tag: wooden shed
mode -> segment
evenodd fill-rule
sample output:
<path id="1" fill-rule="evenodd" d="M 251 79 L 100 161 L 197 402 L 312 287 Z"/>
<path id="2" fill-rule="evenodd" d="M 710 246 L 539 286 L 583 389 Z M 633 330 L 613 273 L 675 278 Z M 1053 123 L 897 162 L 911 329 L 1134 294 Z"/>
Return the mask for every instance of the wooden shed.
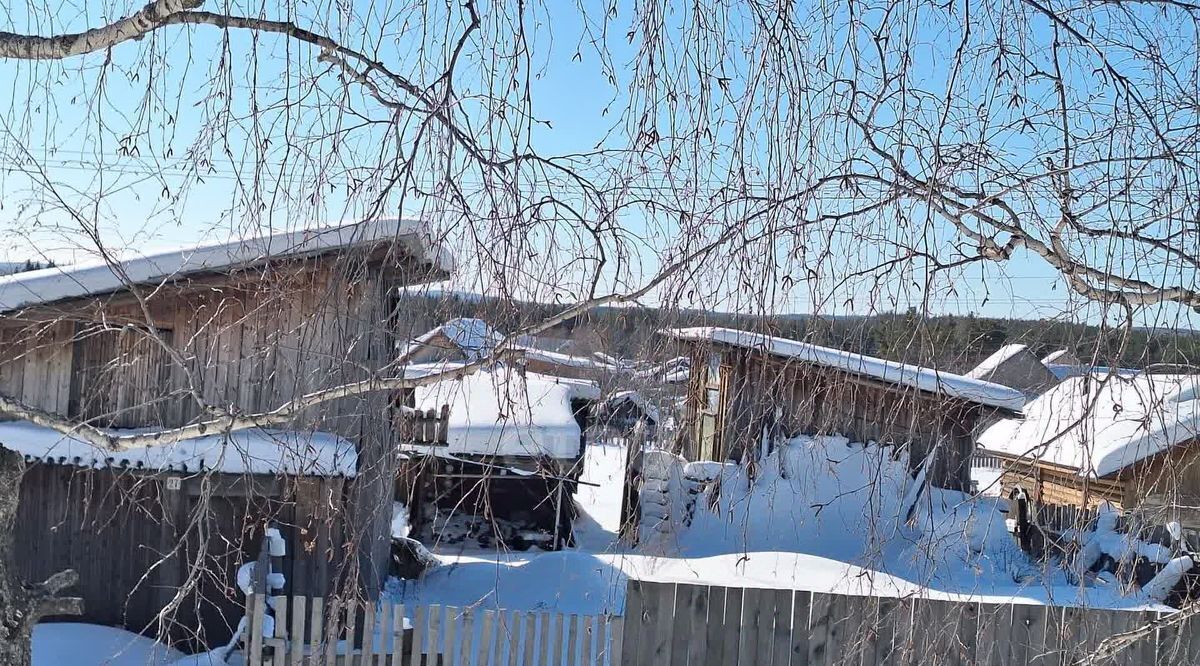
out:
<path id="1" fill-rule="evenodd" d="M 244 597 L 233 579 L 239 566 L 258 557 L 265 526 L 276 527 L 291 546 L 283 562 L 286 593 L 323 596 L 340 582 L 354 584 L 346 557 L 348 512 L 346 491 L 355 474 L 356 456 L 352 443 L 326 433 L 256 430 L 185 440 L 159 447 L 132 449 L 117 454 L 23 421 L 0 422 L 0 442 L 24 455 L 28 466 L 22 482 L 15 537 L 18 567 L 24 579 L 39 581 L 67 568 L 77 570 L 81 581 L 73 592 L 85 600 L 83 621 L 154 633 L 200 647 L 227 643 L 244 611 Z M 158 612 L 177 603 L 160 628 Z"/>
<path id="2" fill-rule="evenodd" d="M 299 396 L 377 375 L 394 359 L 395 331 L 405 314 L 395 309 L 397 287 L 448 277 L 453 258 L 426 238 L 423 224 L 415 221 L 373 220 L 356 224 L 273 234 L 129 258 L 115 263 L 74 264 L 0 277 L 0 393 L 25 405 L 104 428 L 167 428 L 189 425 L 225 411 L 247 414 L 272 410 Z M 340 521 L 353 536 L 354 563 L 366 590 L 378 589 L 388 564 L 392 491 L 397 461 L 385 394 L 365 393 L 322 403 L 282 427 L 290 431 L 332 433 L 352 443 L 359 464 L 353 483 L 331 479 L 314 482 L 282 479 L 271 484 L 284 490 L 264 495 L 307 516 L 309 509 L 295 498 L 307 494 L 346 495 L 348 509 Z M 127 485 L 158 498 L 158 473 L 80 473 L 75 467 L 51 468 L 39 463 L 29 473 L 27 492 L 55 494 L 68 474 L 115 503 Z M 240 525 L 242 518 L 217 518 L 218 504 L 179 502 L 163 512 L 188 511 L 189 524 Z M 56 525 L 56 538 L 84 538 L 84 523 L 71 519 Z M 213 542 L 244 543 L 240 526 L 232 533 L 206 531 Z M 130 571 L 124 581 L 141 580 L 141 590 L 160 573 L 144 569 Z M 134 589 L 114 586 L 109 591 L 116 605 Z M 114 557 L 137 544 L 124 542 L 113 547 Z M 141 535 L 114 532 L 113 539 L 136 540 Z M 135 568 L 145 560 L 129 559 L 120 564 Z M 140 630 L 143 613 L 127 624 Z M 332 581 L 306 576 L 319 587 Z M 185 539 L 185 548 L 198 548 L 195 541 Z"/>
<path id="3" fill-rule="evenodd" d="M 907 449 L 911 465 L 918 466 L 936 450 L 929 477 L 935 486 L 960 490 L 969 488 L 969 460 L 974 446 L 971 433 L 978 419 L 996 412 L 1016 415 L 1026 398 L 1015 389 L 914 365 L 904 364 L 772 336 L 732 329 L 707 327 L 668 330 L 663 333 L 687 346 L 693 359 L 680 445 L 682 454 L 690 460 L 740 460 L 763 440 L 764 435 L 787 436 L 798 434 L 839 433 L 858 441 L 871 440 Z"/>
<path id="4" fill-rule="evenodd" d="M 1158 525 L 1174 520 L 1194 535 L 1200 533 L 1200 416 L 1200 375 L 1159 375 L 1143 373 L 1130 377 L 1117 374 L 1071 377 L 1027 405 L 1023 419 L 1005 419 L 989 427 L 979 438 L 980 453 L 999 459 L 1001 491 L 1008 497 L 1018 491 L 1042 507 L 1064 506 L 1091 510 L 1105 502 L 1141 516 L 1144 523 Z"/>
<path id="5" fill-rule="evenodd" d="M 571 543 L 574 496 L 581 472 L 592 405 L 601 397 L 597 386 L 588 381 L 533 374 L 522 367 L 499 363 L 459 378 L 439 382 L 403 396 L 404 401 L 429 415 L 442 414 L 436 438 L 424 437 L 400 442 L 401 453 L 407 458 L 397 485 L 397 500 L 407 506 L 413 532 L 429 543 L 458 543 L 473 539 L 481 545 L 523 548 L 534 543 L 553 549 Z M 424 372 L 424 366 L 413 366 L 409 371 Z"/>

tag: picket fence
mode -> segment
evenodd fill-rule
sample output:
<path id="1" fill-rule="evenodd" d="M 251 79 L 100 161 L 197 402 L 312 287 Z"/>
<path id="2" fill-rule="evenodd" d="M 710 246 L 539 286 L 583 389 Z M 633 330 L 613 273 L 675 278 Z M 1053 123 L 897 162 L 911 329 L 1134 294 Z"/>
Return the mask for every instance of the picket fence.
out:
<path id="1" fill-rule="evenodd" d="M 1104 610 L 1054 606 L 858 596 L 797 591 L 634 581 L 629 581 L 624 617 L 567 615 L 547 612 L 497 611 L 467 608 L 360 603 L 329 608 L 321 598 L 274 597 L 274 637 L 261 638 L 266 600 L 259 595 L 250 599 L 247 662 L 251 666 L 345 665 L 358 666 L 885 666 L 1013 665 L 1062 666 L 1074 664 L 1193 666 L 1200 663 L 1200 614 L 1168 626 L 1169 612 Z M 1115 655 L 1086 662 L 1105 638 L 1149 626 L 1153 628 Z"/>
<path id="2" fill-rule="evenodd" d="M 303 665 L 361 666 L 615 666 L 620 642 L 620 617 L 539 612 L 505 611 L 445 606 L 415 606 L 357 601 L 332 603 L 320 598 L 252 596 L 248 601 L 246 659 L 248 666 L 296 666 Z M 273 620 L 267 620 L 268 603 Z"/>

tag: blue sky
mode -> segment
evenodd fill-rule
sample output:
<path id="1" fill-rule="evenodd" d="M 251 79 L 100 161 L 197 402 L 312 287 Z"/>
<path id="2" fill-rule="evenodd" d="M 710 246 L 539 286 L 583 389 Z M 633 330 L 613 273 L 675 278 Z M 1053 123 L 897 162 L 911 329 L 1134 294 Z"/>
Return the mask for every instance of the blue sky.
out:
<path id="1" fill-rule="evenodd" d="M 10 259 L 24 258 L 31 251 L 62 261 L 86 255 L 87 243 L 79 238 L 79 225 L 55 198 L 61 196 L 88 221 L 99 219 L 98 230 L 106 244 L 137 251 L 247 233 L 250 227 L 297 227 L 355 218 L 362 210 L 346 197 L 346 179 L 316 185 L 326 174 L 320 162 L 306 168 L 303 147 L 288 146 L 289 123 L 320 124 L 302 111 L 280 111 L 280 102 L 295 104 L 334 94 L 335 86 L 307 84 L 306 76 L 324 67 L 308 49 L 269 35 L 254 41 L 235 34 L 226 53 L 219 31 L 168 29 L 147 40 L 121 45 L 108 68 L 99 54 L 60 64 L 5 63 L 0 81 L 17 91 L 0 125 L 0 156 L 8 170 L 0 176 L 1 218 L 5 230 L 0 249 Z M 610 148 L 626 148 L 619 111 L 625 106 L 632 47 L 623 31 L 610 30 L 607 42 L 619 80 L 608 81 L 595 50 L 588 45 L 575 7 L 568 2 L 536 8 L 526 20 L 540 24 L 530 49 L 535 122 L 529 136 L 541 154 L 586 152 L 601 143 Z M 812 274 L 802 259 L 783 269 L 790 278 L 785 284 L 772 273 L 773 299 L 765 304 L 745 296 L 756 289 L 713 288 L 714 297 L 698 298 L 698 304 L 724 310 L 775 310 L 840 314 L 907 309 L 924 280 L 920 270 L 888 277 L 895 282 L 870 288 L 842 285 L 842 271 L 869 261 L 873 249 L 858 244 L 844 261 L 834 261 Z M 934 289 L 933 312 L 1096 319 L 1097 311 L 1070 297 L 1064 284 L 1044 262 L 1021 253 L 1008 263 L 974 266 Z M 420 37 L 419 14 L 390 21 L 376 17 L 370 22 L 384 38 L 363 29 L 384 60 L 407 72 L 411 69 L 411 42 Z M 654 237 L 665 228 L 632 211 L 619 218 L 623 227 L 646 243 L 632 242 L 632 261 L 649 273 L 657 263 L 647 246 L 672 240 Z M 205 122 L 226 102 L 211 79 L 222 56 L 233 62 L 232 107 L 239 120 L 226 127 Z M 255 179 L 268 184 L 260 218 L 230 212 L 241 188 L 252 190 Z M 200 137 L 210 142 L 205 152 L 217 170 L 194 182 L 182 157 Z M 81 27 L 96 16 L 61 19 L 54 25 L 14 15 L 3 29 L 47 31 Z M 341 147 L 349 162 L 368 163 L 387 136 L 367 131 L 356 143 Z M 557 239 L 566 246 L 546 268 L 570 266 L 573 238 Z M 957 38 L 934 27 L 922 28 L 930 45 Z M 284 162 L 296 168 L 294 179 L 279 184 L 275 171 Z M 1170 309 L 1143 315 L 1143 324 L 1178 316 Z M 265 168 L 256 171 L 254 141 L 266 146 Z M 462 275 L 460 287 L 478 288 L 480 276 Z M 116 139 L 132 128 L 140 131 L 126 147 Z M 712 285 L 733 279 L 731 270 L 708 278 Z M 406 211 L 420 211 L 428 204 L 408 197 Z M 931 83 L 947 76 L 932 64 L 927 73 Z M 530 247 L 550 247 L 551 238 L 532 239 Z M 941 228 L 932 237 L 935 243 L 950 238 Z M 358 97 L 352 106 L 369 110 L 370 103 Z M 53 192 L 38 184 L 43 177 L 55 183 Z M 129 144 L 138 146 L 137 156 L 124 153 Z M 628 17 L 619 16 L 613 26 L 628 25 Z M 381 3 L 378 14 L 386 16 L 390 6 Z M 334 120 L 353 123 L 353 113 Z M 344 19 L 322 14 L 333 25 Z M 463 86 L 470 89 L 470 66 Z"/>

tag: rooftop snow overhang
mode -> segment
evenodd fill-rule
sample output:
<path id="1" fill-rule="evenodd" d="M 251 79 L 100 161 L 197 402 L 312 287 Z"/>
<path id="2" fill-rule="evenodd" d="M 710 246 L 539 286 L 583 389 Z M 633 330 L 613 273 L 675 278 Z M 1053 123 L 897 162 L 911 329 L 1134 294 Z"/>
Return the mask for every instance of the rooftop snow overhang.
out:
<path id="1" fill-rule="evenodd" d="M 446 248 L 426 235 L 423 222 L 414 220 L 379 219 L 344 225 L 278 233 L 221 243 L 197 245 L 122 259 L 112 264 L 105 262 L 89 262 L 29 271 L 0 277 L 0 313 L 75 299 L 104 295 L 136 285 L 165 283 L 196 275 L 217 274 L 249 268 L 278 260 L 297 259 L 392 243 L 401 243 L 411 255 L 431 268 L 430 281 L 441 279 L 455 269 L 454 257 Z"/>
<path id="2" fill-rule="evenodd" d="M 661 330 L 660 334 L 678 340 L 694 344 L 713 344 L 746 349 L 781 358 L 785 358 L 873 379 L 886 384 L 906 386 L 926 392 L 994 408 L 1008 414 L 1019 415 L 1027 400 L 1025 395 L 1016 389 L 930 368 L 886 360 L 855 353 L 747 331 L 717 327 L 697 327 Z"/>

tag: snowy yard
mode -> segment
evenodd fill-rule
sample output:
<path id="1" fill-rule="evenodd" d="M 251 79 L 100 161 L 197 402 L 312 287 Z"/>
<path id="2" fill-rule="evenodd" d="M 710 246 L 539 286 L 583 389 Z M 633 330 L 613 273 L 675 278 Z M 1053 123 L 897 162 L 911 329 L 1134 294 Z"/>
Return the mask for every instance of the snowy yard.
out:
<path id="1" fill-rule="evenodd" d="M 751 483 L 742 467 L 707 464 L 719 473 L 720 494 L 708 489 L 696 498 L 690 525 L 677 525 L 630 548 L 617 543 L 624 452 L 621 446 L 599 443 L 588 448 L 584 478 L 597 486 L 581 485 L 577 498 L 582 514 L 577 523 L 577 549 L 557 553 L 501 552 L 458 546 L 437 552 L 443 564 L 420 581 L 390 587 L 391 597 L 407 603 L 439 603 L 575 613 L 622 613 L 627 576 L 650 580 L 877 595 L 1124 608 L 1148 605 L 1138 596 L 1123 597 L 1114 589 L 1073 585 L 1061 570 L 1042 571 L 1021 552 L 1006 530 L 997 499 L 935 489 L 922 495 L 912 520 L 907 523 L 897 514 L 913 483 L 903 463 L 841 438 L 794 439 L 761 462 L 758 477 Z M 677 487 L 673 503 L 684 504 L 688 497 Z"/>
<path id="2" fill-rule="evenodd" d="M 458 544 L 435 552 L 442 563 L 416 582 L 389 581 L 385 596 L 408 605 L 440 605 L 586 614 L 622 614 L 628 577 L 657 581 L 869 595 L 1122 608 L 1153 606 L 1139 595 L 1121 596 L 1113 587 L 1072 585 L 1061 568 L 1039 569 L 1020 551 L 1006 530 L 995 499 L 935 489 L 918 496 L 904 462 L 890 459 L 884 450 L 850 443 L 841 438 L 800 438 L 787 442 L 761 461 L 753 482 L 741 466 L 674 461 L 673 503 L 692 506 L 690 518 L 659 532 L 645 531 L 637 548 L 623 547 L 617 540 L 624 461 L 624 446 L 600 443 L 588 447 L 585 472 L 578 496 L 577 548 L 556 552 L 505 552 Z M 35 639 L 35 666 L 66 664 L 126 666 L 171 663 L 185 656 L 128 632 L 90 625 L 48 624 L 39 626 Z M 714 480 L 694 497 L 686 493 L 685 472 Z M 919 496 L 912 520 L 904 521 L 902 507 Z"/>

